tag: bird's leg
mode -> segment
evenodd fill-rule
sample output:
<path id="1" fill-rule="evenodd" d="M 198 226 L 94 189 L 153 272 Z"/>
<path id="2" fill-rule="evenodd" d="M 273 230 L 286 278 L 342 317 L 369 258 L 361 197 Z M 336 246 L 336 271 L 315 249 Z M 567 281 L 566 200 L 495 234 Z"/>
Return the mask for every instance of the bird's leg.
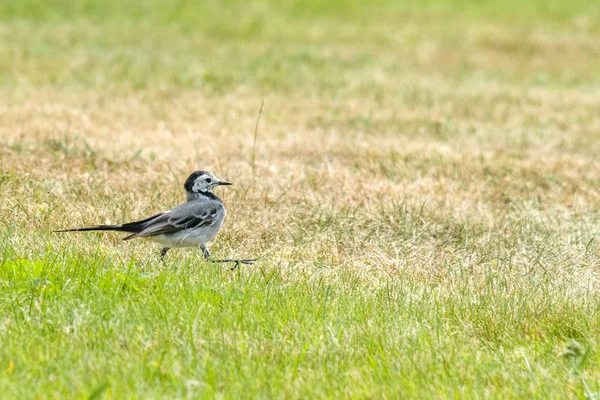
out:
<path id="1" fill-rule="evenodd" d="M 161 258 L 164 258 L 167 253 L 170 249 L 169 247 L 165 247 L 160 250 L 160 254 Z"/>
<path id="2" fill-rule="evenodd" d="M 210 258 L 210 253 L 208 249 L 205 244 L 202 244 L 200 247 L 203 252 L 203 254 L 206 260 L 209 260 Z"/>

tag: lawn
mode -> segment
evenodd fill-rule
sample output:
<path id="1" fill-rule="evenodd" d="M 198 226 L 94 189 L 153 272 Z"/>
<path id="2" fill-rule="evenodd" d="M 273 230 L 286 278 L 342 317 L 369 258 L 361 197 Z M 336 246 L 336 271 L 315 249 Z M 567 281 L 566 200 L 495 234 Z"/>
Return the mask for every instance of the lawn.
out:
<path id="1" fill-rule="evenodd" d="M 11 0 L 0 2 L 0 393 L 2 398 L 559 398 L 600 399 L 600 1 L 430 0 L 419 2 L 332 0 L 237 1 L 147 0 Z M 195 169 L 208 169 L 235 186 L 216 189 L 229 210 L 224 227 L 210 249 L 216 257 L 260 257 L 256 264 L 231 271 L 225 266 L 206 263 L 197 249 L 174 249 L 161 261 L 156 243 L 123 240 L 115 233 L 52 234 L 53 229 L 144 218 L 184 201 L 183 180 Z"/>

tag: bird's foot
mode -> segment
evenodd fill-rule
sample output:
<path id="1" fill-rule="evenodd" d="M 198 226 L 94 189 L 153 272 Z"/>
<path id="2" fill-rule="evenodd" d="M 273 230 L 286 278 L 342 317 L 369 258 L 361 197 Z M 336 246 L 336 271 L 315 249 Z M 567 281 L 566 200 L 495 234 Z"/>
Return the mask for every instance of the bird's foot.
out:
<path id="1" fill-rule="evenodd" d="M 160 250 L 160 254 L 161 258 L 164 258 L 167 253 L 170 249 L 171 248 L 165 247 Z"/>
<path id="2" fill-rule="evenodd" d="M 234 263 L 234 266 L 229 270 L 235 270 L 240 264 L 251 265 L 257 260 L 255 259 L 209 259 L 208 261 L 212 263 L 230 263 L 228 262 Z"/>

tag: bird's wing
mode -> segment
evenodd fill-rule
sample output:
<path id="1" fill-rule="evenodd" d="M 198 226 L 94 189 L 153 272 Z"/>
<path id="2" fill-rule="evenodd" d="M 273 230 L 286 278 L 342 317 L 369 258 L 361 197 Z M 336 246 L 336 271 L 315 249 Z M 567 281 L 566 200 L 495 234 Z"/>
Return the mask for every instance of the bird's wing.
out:
<path id="1" fill-rule="evenodd" d="M 171 210 L 160 215 L 150 222 L 140 231 L 123 239 L 126 240 L 142 237 L 146 237 L 177 232 L 182 230 L 212 225 L 216 223 L 219 209 L 223 205 L 219 202 L 214 200 L 207 200 L 205 201 L 192 201 L 184 203 Z"/>

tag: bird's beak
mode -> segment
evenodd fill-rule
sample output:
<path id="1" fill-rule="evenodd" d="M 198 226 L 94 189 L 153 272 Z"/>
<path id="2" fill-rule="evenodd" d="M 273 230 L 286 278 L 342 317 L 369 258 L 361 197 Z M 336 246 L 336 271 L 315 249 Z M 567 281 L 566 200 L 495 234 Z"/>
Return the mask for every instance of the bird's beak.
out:
<path id="1" fill-rule="evenodd" d="M 218 185 L 232 185 L 232 183 L 230 182 L 219 180 L 218 183 Z"/>

